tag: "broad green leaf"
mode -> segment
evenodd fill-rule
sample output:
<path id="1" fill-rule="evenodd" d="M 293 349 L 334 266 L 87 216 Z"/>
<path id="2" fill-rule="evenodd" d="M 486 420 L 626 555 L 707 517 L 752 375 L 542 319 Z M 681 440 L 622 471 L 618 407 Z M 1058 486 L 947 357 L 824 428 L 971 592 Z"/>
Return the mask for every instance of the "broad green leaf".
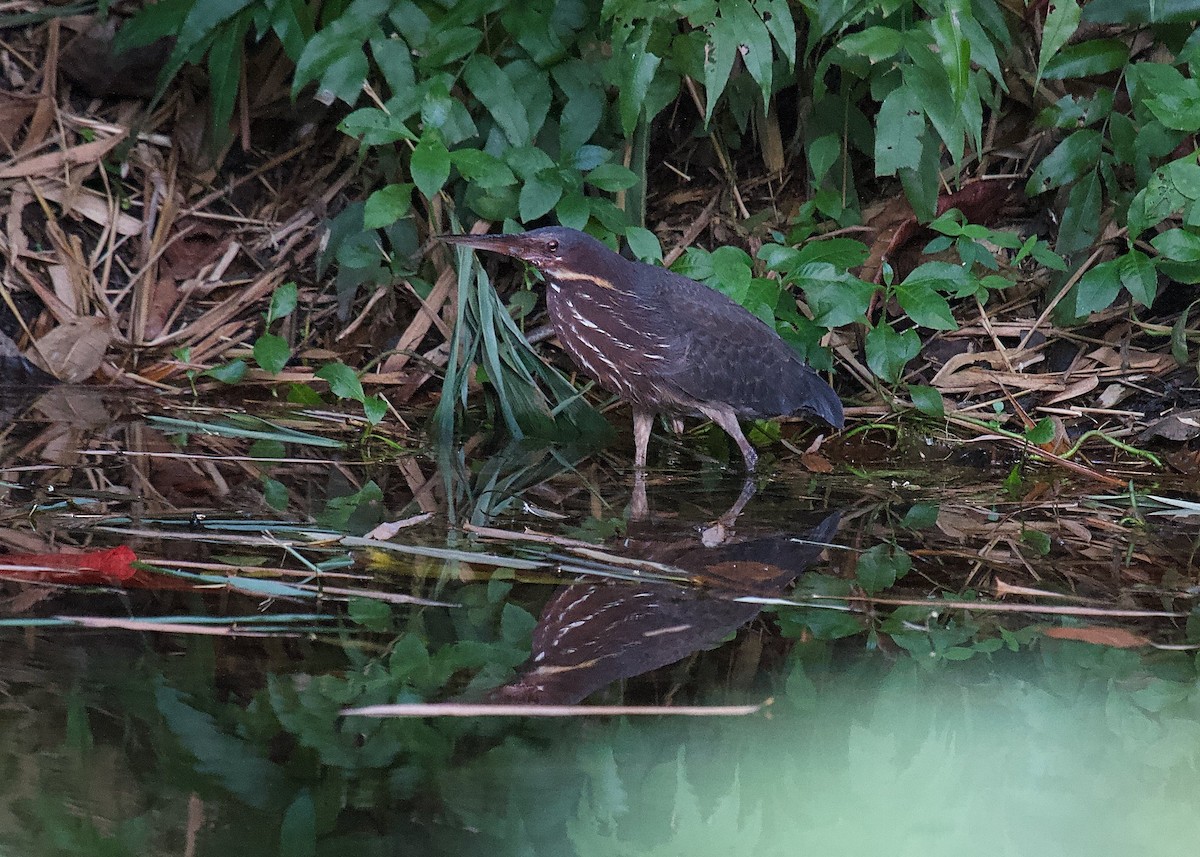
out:
<path id="1" fill-rule="evenodd" d="M 1067 256 L 1091 246 L 1100 231 L 1101 193 L 1102 189 L 1098 170 L 1093 169 L 1087 172 L 1071 187 L 1063 214 L 1055 248 L 1059 255 Z"/>
<path id="2" fill-rule="evenodd" d="M 461 175 L 477 187 L 488 189 L 516 184 L 517 180 L 511 169 L 502 161 L 490 153 L 476 149 L 457 149 L 450 153 L 451 162 Z"/>
<path id="3" fill-rule="evenodd" d="M 392 184 L 373 192 L 366 201 L 364 209 L 364 228 L 373 229 L 385 227 L 407 215 L 411 209 L 412 192 L 414 185 L 410 183 Z"/>
<path id="4" fill-rule="evenodd" d="M 795 66 L 797 37 L 793 15 L 787 0 L 755 0 L 755 9 L 778 46 L 790 68 Z"/>
<path id="5" fill-rule="evenodd" d="M 436 132 L 427 131 L 413 151 L 410 158 L 410 169 L 413 181 L 416 186 L 427 199 L 432 199 L 447 181 L 450 171 L 450 154 Z"/>
<path id="6" fill-rule="evenodd" d="M 1120 272 L 1115 261 L 1108 261 L 1099 264 L 1086 273 L 1072 289 L 1065 302 L 1073 309 L 1075 317 L 1082 318 L 1093 312 L 1105 310 L 1113 304 L 1121 288 Z"/>
<path id="7" fill-rule="evenodd" d="M 905 529 L 925 529 L 936 525 L 940 510 L 936 503 L 919 502 L 910 507 L 903 517 L 901 524 Z"/>
<path id="8" fill-rule="evenodd" d="M 599 166 L 589 172 L 585 178 L 587 183 L 604 191 L 613 192 L 628 189 L 637 183 L 638 179 L 636 174 L 631 170 L 619 164 L 606 163 Z"/>
<path id="9" fill-rule="evenodd" d="M 890 383 L 897 382 L 909 361 L 916 357 L 920 349 L 920 339 L 915 330 L 910 329 L 898 334 L 889 324 L 881 322 L 868 331 L 865 344 L 868 366 L 880 378 Z"/>
<path id="10" fill-rule="evenodd" d="M 462 70 L 463 80 L 472 93 L 485 107 L 513 146 L 522 146 L 531 143 L 531 129 L 523 102 L 509 79 L 489 56 L 476 53 L 468 60 Z"/>
<path id="11" fill-rule="evenodd" d="M 662 251 L 660 243 L 656 235 L 649 230 L 642 227 L 630 226 L 625 231 L 625 237 L 630 249 L 639 260 L 646 262 L 662 262 Z"/>
<path id="12" fill-rule="evenodd" d="M 555 209 L 556 215 L 561 225 L 581 230 L 587 225 L 591 212 L 590 202 L 580 191 L 569 191 L 562 196 Z"/>
<path id="13" fill-rule="evenodd" d="M 845 36 L 838 43 L 839 48 L 849 54 L 865 56 L 874 64 L 892 58 L 903 48 L 903 35 L 895 29 L 883 26 L 871 26 L 862 31 Z"/>
<path id="14" fill-rule="evenodd" d="M 885 544 L 878 544 L 861 554 L 856 563 L 855 575 L 858 582 L 868 594 L 875 594 L 893 585 L 897 579 L 904 577 L 912 567 L 911 557 L 902 549 Z"/>
<path id="15" fill-rule="evenodd" d="M 364 414 L 369 424 L 373 426 L 379 424 L 387 414 L 388 408 L 387 402 L 383 400 L 379 395 L 365 396 L 362 402 L 364 410 Z"/>
<path id="16" fill-rule="evenodd" d="M 1144 104 L 1150 111 L 1166 128 L 1188 132 L 1192 132 L 1200 128 L 1200 85 L 1194 79 L 1185 79 L 1180 86 L 1171 90 L 1157 92 L 1154 97 L 1146 100 Z"/>
<path id="17" fill-rule="evenodd" d="M 253 355 L 256 363 L 265 371 L 276 376 L 282 371 L 291 357 L 291 352 L 287 340 L 277 335 L 269 333 L 264 333 L 257 338 L 253 346 Z"/>
<path id="18" fill-rule="evenodd" d="M 298 289 L 295 282 L 288 282 L 281 285 L 273 292 L 266 319 L 268 325 L 281 318 L 285 318 L 295 310 L 298 300 Z"/>
<path id="19" fill-rule="evenodd" d="M 769 102 L 772 91 L 772 40 L 767 28 L 748 0 L 722 0 L 718 7 L 722 18 L 728 18 L 738 34 L 738 51 L 747 70 L 759 86 L 764 110 L 769 109 Z"/>
<path id="20" fill-rule="evenodd" d="M 280 821 L 279 853 L 291 857 L 315 857 L 317 850 L 317 831 L 316 812 L 312 795 L 306 787 L 298 790 L 295 797 L 284 812 Z"/>
<path id="21" fill-rule="evenodd" d="M 1200 235 L 1174 227 L 1154 237 L 1150 243 L 1158 253 L 1165 258 L 1172 261 L 1189 263 L 1200 262 Z"/>
<path id="22" fill-rule="evenodd" d="M 1034 89 L 1038 88 L 1045 69 L 1050 61 L 1067 43 L 1079 25 L 1081 10 L 1078 4 L 1072 0 L 1056 0 L 1047 16 L 1042 30 L 1037 72 Z"/>
<path id="23" fill-rule="evenodd" d="M 371 52 L 392 94 L 399 95 L 407 92 L 415 87 L 416 81 L 412 63 L 412 53 L 409 47 L 399 35 L 387 36 L 380 32 L 369 40 Z"/>
<path id="24" fill-rule="evenodd" d="M 315 373 L 316 377 L 323 379 L 329 384 L 331 392 L 340 399 L 348 399 L 361 402 L 364 400 L 364 392 L 358 376 L 353 369 L 339 362 L 326 364 L 318 369 Z"/>
<path id="25" fill-rule="evenodd" d="M 552 70 L 552 77 L 566 97 L 566 102 L 562 109 L 559 126 L 561 148 L 565 152 L 576 152 L 590 140 L 599 126 L 604 114 L 605 100 L 600 79 L 593 65 L 577 59 L 572 59 L 556 65 Z"/>
<path id="26" fill-rule="evenodd" d="M 541 217 L 555 207 L 563 193 L 562 181 L 556 169 L 542 171 L 528 178 L 521 189 L 519 197 L 519 211 L 522 222 L 528 223 Z"/>
<path id="27" fill-rule="evenodd" d="M 247 368 L 245 361 L 239 358 L 228 363 L 206 370 L 203 374 L 226 384 L 237 384 L 244 378 Z"/>
<path id="28" fill-rule="evenodd" d="M 709 48 L 706 54 L 704 67 L 705 109 L 705 127 L 710 122 L 715 106 L 729 79 L 740 42 L 737 30 L 730 20 L 720 16 L 714 21 L 709 30 Z"/>
<path id="29" fill-rule="evenodd" d="M 919 98 L 910 87 L 902 85 L 891 92 L 884 100 L 877 117 L 875 143 L 875 175 L 880 176 L 893 175 L 901 168 L 915 169 L 919 166 L 921 158 L 921 137 L 925 127 L 925 119 Z"/>
<path id="30" fill-rule="evenodd" d="M 460 59 L 475 50 L 482 40 L 484 34 L 481 27 L 463 27 L 435 28 L 423 48 L 423 54 L 418 62 L 419 69 L 427 73 L 444 69 L 454 61 Z"/>
<path id="31" fill-rule="evenodd" d="M 908 385 L 907 387 L 910 399 L 914 407 L 923 414 L 936 418 L 943 418 L 945 414 L 945 407 L 942 395 L 935 387 L 919 385 Z"/>
<path id="32" fill-rule="evenodd" d="M 1066 47 L 1045 66 L 1043 78 L 1056 80 L 1094 76 L 1108 73 L 1122 68 L 1128 60 L 1129 50 L 1125 42 L 1117 39 L 1095 39 Z"/>
<path id="33" fill-rule="evenodd" d="M 1035 425 L 1024 432 L 1024 435 L 1027 441 L 1036 445 L 1041 445 L 1049 443 L 1053 440 L 1055 431 L 1054 424 L 1050 418 L 1042 418 Z"/>
<path id="34" fill-rule="evenodd" d="M 270 477 L 262 476 L 263 499 L 270 507 L 279 511 L 286 511 L 288 507 L 289 493 L 285 484 Z"/>
<path id="35" fill-rule="evenodd" d="M 1151 259 L 1139 250 L 1131 249 L 1128 253 L 1117 260 L 1121 281 L 1134 300 L 1143 306 L 1150 307 L 1157 296 L 1158 280 L 1156 269 Z"/>
<path id="36" fill-rule="evenodd" d="M 377 108 L 361 108 L 348 115 L 339 125 L 339 129 L 348 135 L 357 138 L 364 144 L 372 146 L 387 145 L 401 140 L 414 141 L 418 139 L 403 121 Z"/>
<path id="37" fill-rule="evenodd" d="M 789 279 L 803 290 L 816 324 L 828 329 L 862 321 L 876 291 L 876 286 L 858 279 L 847 273 L 839 272 L 829 263 L 810 263 L 798 267 Z"/>
<path id="38" fill-rule="evenodd" d="M 808 163 L 814 184 L 820 184 L 841 154 L 841 140 L 836 134 L 825 134 L 812 141 L 807 147 L 807 153 Z"/>
<path id="39" fill-rule="evenodd" d="M 1096 166 L 1101 155 L 1101 137 L 1098 131 L 1091 129 L 1081 129 L 1065 139 L 1045 158 L 1037 166 L 1026 185 L 1026 193 L 1035 196 L 1049 190 L 1071 183 Z"/>
<path id="40" fill-rule="evenodd" d="M 915 279 L 911 276 L 902 283 L 896 286 L 895 294 L 898 302 L 913 322 L 920 326 L 937 330 L 955 330 L 957 326 L 946 299 L 933 288 L 934 280 Z"/>

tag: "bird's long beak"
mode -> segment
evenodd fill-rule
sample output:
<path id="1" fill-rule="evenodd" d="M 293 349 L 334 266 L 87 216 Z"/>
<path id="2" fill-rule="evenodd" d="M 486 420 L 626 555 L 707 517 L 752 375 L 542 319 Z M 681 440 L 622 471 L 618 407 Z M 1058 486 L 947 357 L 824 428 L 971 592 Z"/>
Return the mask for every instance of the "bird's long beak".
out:
<path id="1" fill-rule="evenodd" d="M 470 235 L 447 235 L 438 236 L 438 240 L 455 245 L 498 253 L 515 258 L 526 258 L 527 249 L 520 240 L 522 236 L 516 235 L 494 234 Z"/>

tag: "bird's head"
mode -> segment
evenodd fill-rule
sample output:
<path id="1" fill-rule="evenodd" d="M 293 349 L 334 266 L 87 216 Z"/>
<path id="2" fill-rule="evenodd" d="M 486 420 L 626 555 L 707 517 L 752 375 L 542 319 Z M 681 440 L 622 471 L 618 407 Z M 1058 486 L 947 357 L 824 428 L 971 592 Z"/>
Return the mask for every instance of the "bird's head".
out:
<path id="1" fill-rule="evenodd" d="M 616 255 L 598 240 L 580 231 L 565 227 L 553 226 L 541 228 L 518 234 L 448 235 L 439 236 L 439 240 L 450 244 L 498 253 L 526 261 L 545 274 L 552 276 L 562 273 L 568 273 L 598 254 Z"/>

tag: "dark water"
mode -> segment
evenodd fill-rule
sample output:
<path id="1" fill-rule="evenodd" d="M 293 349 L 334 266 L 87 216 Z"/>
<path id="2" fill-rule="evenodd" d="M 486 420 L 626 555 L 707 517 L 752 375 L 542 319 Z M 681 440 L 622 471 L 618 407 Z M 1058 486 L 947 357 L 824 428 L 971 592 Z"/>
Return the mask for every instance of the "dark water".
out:
<path id="1" fill-rule="evenodd" d="M 0 542 L 9 556 L 128 546 L 153 567 L 120 584 L 68 585 L 7 572 L 0 640 L 0 852 L 16 854 L 532 854 L 790 854 L 1173 855 L 1188 853 L 1199 832 L 1200 706 L 1191 624 L 1191 517 L 1156 518 L 1083 487 L 1040 472 L 973 472 L 949 460 L 891 471 L 838 460 L 830 476 L 814 475 L 776 444 L 750 494 L 703 436 L 661 453 L 641 498 L 622 454 L 477 445 L 468 453 L 405 453 L 378 441 L 336 450 L 219 430 L 266 431 L 210 411 L 169 414 L 219 428 L 164 426 L 155 405 L 61 397 L 24 407 L 0 436 Z M 745 716 L 374 718 L 342 715 L 346 707 L 414 702 L 763 707 Z M 337 432 L 315 415 L 276 415 L 274 423 L 328 438 Z M 171 621 L 168 630 L 82 627 L 62 619 Z M 425 511 L 431 516 L 370 543 L 348 539 Z M 528 529 L 561 541 L 516 539 Z"/>

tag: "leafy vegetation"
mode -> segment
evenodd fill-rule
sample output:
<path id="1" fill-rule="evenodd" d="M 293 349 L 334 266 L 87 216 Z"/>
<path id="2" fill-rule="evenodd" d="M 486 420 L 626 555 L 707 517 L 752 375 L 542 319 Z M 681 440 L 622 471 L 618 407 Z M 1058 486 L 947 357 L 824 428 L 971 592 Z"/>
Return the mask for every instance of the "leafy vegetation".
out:
<path id="1" fill-rule="evenodd" d="M 649 147 L 672 126 L 708 143 L 732 183 L 757 141 L 768 169 L 783 168 L 783 128 L 791 125 L 789 148 L 803 160 L 807 199 L 792 222 L 770 232 L 754 260 L 735 248 L 688 249 L 674 267 L 723 290 L 777 327 L 816 367 L 831 367 L 821 338 L 838 327 L 863 326 L 867 367 L 882 383 L 895 386 L 921 347 L 921 331 L 953 330 L 959 304 L 980 301 L 1022 279 L 1029 264 L 1048 270 L 1046 297 L 1059 323 L 1077 322 L 1122 300 L 1148 308 L 1164 284 L 1200 282 L 1200 228 L 1195 214 L 1200 176 L 1192 136 L 1200 127 L 1194 34 L 1185 12 L 1135 4 L 1062 2 L 1015 11 L 994 1 L 844 5 L 827 0 L 790 5 L 782 0 L 606 0 L 432 3 L 350 0 L 319 4 L 246 0 L 217 5 L 175 0 L 145 7 L 120 33 L 123 45 L 139 45 L 168 33 L 178 38 L 160 79 L 159 94 L 186 62 L 207 62 L 214 127 L 226 128 L 237 97 L 239 63 L 248 33 L 275 38 L 295 64 L 292 95 L 346 106 L 340 128 L 357 140 L 382 181 L 366 200 L 335 217 L 327 259 L 337 261 L 340 300 L 400 275 L 422 282 L 417 237 L 446 230 L 448 205 L 463 219 L 482 218 L 511 230 L 549 218 L 630 246 L 642 259 L 661 259 L 661 248 L 645 227 Z M 550 401 L 517 390 L 532 381 L 513 325 L 463 304 L 458 317 L 489 350 L 487 379 L 510 429 L 545 434 L 545 415 L 564 401 L 561 376 L 543 377 Z M 884 192 L 896 180 L 917 218 L 938 236 L 924 248 L 931 258 L 897 273 L 886 259 L 873 281 L 855 276 L 872 249 L 849 238 L 801 241 L 862 221 L 864 200 Z M 1052 236 L 1001 231 L 946 207 L 946 186 L 960 187 L 1004 160 L 1029 170 L 1024 193 L 1060 214 Z M 1026 128 L 1035 145 L 1015 157 L 996 138 L 997 123 Z M 450 367 L 444 401 L 464 401 L 470 378 Z M 899 316 L 877 311 L 895 303 Z"/>

